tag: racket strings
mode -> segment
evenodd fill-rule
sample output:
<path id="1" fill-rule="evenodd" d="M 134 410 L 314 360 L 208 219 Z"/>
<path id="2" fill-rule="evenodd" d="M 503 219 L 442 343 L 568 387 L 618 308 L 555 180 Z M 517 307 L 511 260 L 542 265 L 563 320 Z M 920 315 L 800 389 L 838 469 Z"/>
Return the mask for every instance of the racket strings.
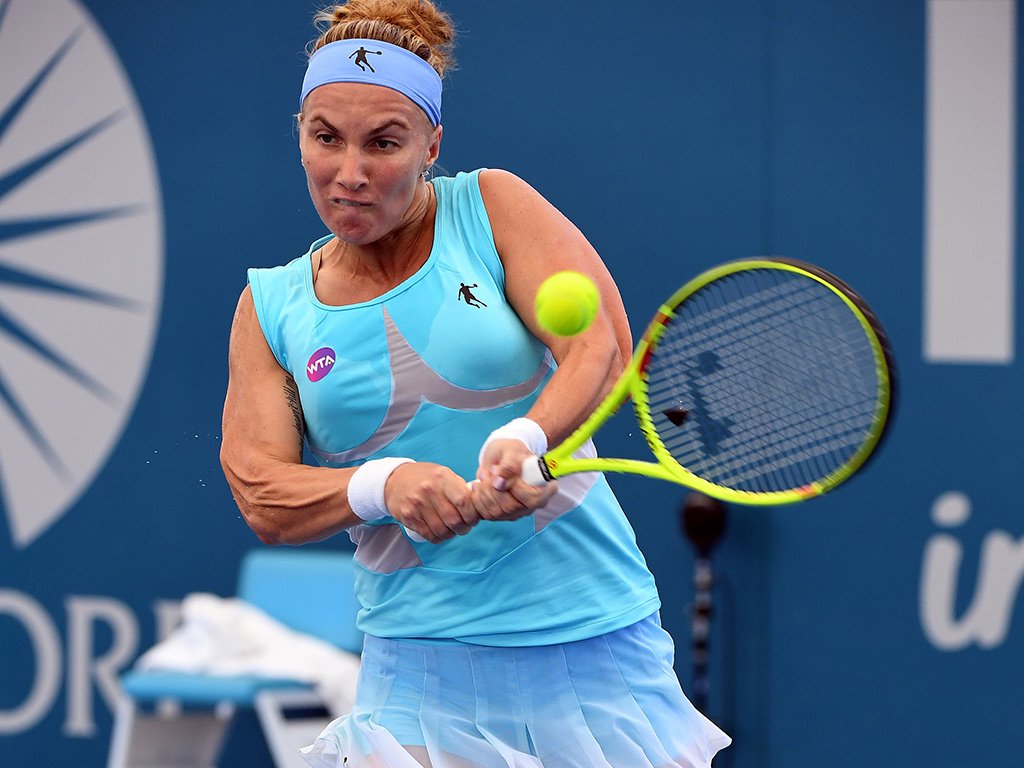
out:
<path id="1" fill-rule="evenodd" d="M 877 418 L 880 385 L 877 354 L 859 319 L 832 289 L 805 275 L 777 269 L 755 269 L 730 274 L 693 293 L 676 308 L 676 316 L 654 348 L 647 368 L 648 402 L 657 436 L 674 459 L 693 473 L 719 485 L 746 491 L 775 491 L 802 487 L 829 476 L 856 456 Z"/>
<path id="2" fill-rule="evenodd" d="M 793 338 L 784 338 L 773 345 L 761 344 L 759 349 L 772 351 L 751 370 L 762 374 L 756 378 L 733 376 L 721 395 L 715 395 L 716 403 L 724 396 L 731 397 L 736 411 L 756 414 L 744 425 L 746 442 L 733 441 L 730 461 L 719 456 L 717 471 L 726 473 L 719 481 L 737 484 L 747 478 L 756 478 L 772 474 L 777 475 L 800 462 L 811 461 L 847 444 L 849 431 L 819 415 L 822 392 L 836 383 L 828 378 L 818 379 L 802 376 L 804 371 L 791 367 L 778 353 L 779 349 L 788 350 L 793 348 Z M 818 370 L 822 370 L 817 359 L 821 350 L 813 347 L 796 351 Z M 785 486 L 799 485 L 802 479 L 786 471 L 780 482 Z M 803 470 L 819 476 L 826 466 L 819 461 Z M 817 434 L 817 441 L 814 453 L 808 449 L 805 437 L 810 434 Z M 774 487 L 766 481 L 751 488 L 770 489 Z M 827 403 L 825 407 L 844 406 L 849 402 Z M 692 463 L 700 459 L 691 452 L 686 459 Z M 798 398 L 791 396 L 794 391 L 802 391 L 803 396 Z M 826 429 L 833 440 L 824 441 Z"/>
<path id="3" fill-rule="evenodd" d="M 742 397 L 733 398 L 739 408 L 758 409 L 762 416 L 744 423 L 742 433 L 734 431 L 731 450 L 710 455 L 703 444 L 698 443 L 696 452 L 692 444 L 676 441 L 670 446 L 683 463 L 707 475 L 712 469 L 718 474 L 717 482 L 752 490 L 774 490 L 798 486 L 822 476 L 846 459 L 851 441 L 859 442 L 862 436 L 860 425 L 855 423 L 846 427 L 829 419 L 782 390 L 773 392 L 765 387 L 759 391 L 766 396 L 757 401 Z M 783 380 L 791 386 L 800 386 L 801 382 Z M 789 470 L 802 464 L 801 474 Z M 816 436 L 813 443 L 808 441 L 809 434 Z M 750 480 L 761 481 L 751 485 Z"/>

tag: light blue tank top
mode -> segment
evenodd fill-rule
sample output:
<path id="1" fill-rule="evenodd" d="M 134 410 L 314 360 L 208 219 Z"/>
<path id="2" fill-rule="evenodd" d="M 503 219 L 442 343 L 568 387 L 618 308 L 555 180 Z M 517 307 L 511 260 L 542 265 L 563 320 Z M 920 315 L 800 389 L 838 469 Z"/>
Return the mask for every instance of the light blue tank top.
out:
<path id="1" fill-rule="evenodd" d="M 297 381 L 311 451 L 323 466 L 354 466 L 374 457 L 401 456 L 443 464 L 468 480 L 475 476 L 480 445 L 492 430 L 526 413 L 555 368 L 550 351 L 527 330 L 504 297 L 504 271 L 495 247 L 476 172 L 432 180 L 437 200 L 433 249 L 424 266 L 402 284 L 372 301 L 337 307 L 320 303 L 312 287 L 311 254 L 331 237 L 315 241 L 306 254 L 279 268 L 248 270 L 258 320 L 275 358 Z M 357 546 L 357 593 L 362 605 L 359 628 L 378 637 L 454 640 L 487 645 L 537 645 L 575 641 L 628 626 L 659 609 L 654 581 L 636 545 L 633 531 L 602 475 L 585 472 L 559 480 L 560 492 L 542 509 L 515 522 L 481 522 L 469 533 L 439 545 L 412 542 L 390 516 L 349 530 Z M 593 455 L 592 443 L 580 450 Z"/>

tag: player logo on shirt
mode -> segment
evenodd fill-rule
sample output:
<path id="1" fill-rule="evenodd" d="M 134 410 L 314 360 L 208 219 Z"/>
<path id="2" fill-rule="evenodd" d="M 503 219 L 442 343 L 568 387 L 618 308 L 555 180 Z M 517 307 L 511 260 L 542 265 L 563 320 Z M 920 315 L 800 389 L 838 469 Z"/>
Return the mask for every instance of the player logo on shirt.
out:
<path id="1" fill-rule="evenodd" d="M 464 283 L 460 283 L 459 298 L 464 301 L 470 306 L 479 308 L 480 307 L 486 307 L 487 305 L 475 297 L 470 289 L 478 288 L 478 284 L 468 285 Z"/>

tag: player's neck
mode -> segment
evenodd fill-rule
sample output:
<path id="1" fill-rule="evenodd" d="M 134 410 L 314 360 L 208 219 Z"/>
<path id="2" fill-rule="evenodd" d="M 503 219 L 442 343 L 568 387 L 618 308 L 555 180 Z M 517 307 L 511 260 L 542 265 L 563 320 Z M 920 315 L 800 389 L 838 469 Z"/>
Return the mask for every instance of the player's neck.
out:
<path id="1" fill-rule="evenodd" d="M 436 203 L 431 184 L 423 184 L 424 192 L 418 195 L 398 227 L 379 241 L 358 245 L 335 239 L 326 244 L 313 258 L 314 287 L 320 300 L 329 304 L 347 304 L 370 300 L 385 293 L 411 277 L 428 259 L 433 243 Z"/>

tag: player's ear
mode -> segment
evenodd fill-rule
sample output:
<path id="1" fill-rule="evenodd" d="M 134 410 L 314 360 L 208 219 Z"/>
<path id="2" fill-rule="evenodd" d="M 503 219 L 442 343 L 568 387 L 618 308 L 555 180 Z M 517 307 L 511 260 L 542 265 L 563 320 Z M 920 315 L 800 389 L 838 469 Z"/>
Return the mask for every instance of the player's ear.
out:
<path id="1" fill-rule="evenodd" d="M 428 148 L 427 161 L 428 159 L 427 171 L 434 164 L 439 156 L 440 146 L 443 130 L 440 124 L 434 128 L 430 144 Z"/>

